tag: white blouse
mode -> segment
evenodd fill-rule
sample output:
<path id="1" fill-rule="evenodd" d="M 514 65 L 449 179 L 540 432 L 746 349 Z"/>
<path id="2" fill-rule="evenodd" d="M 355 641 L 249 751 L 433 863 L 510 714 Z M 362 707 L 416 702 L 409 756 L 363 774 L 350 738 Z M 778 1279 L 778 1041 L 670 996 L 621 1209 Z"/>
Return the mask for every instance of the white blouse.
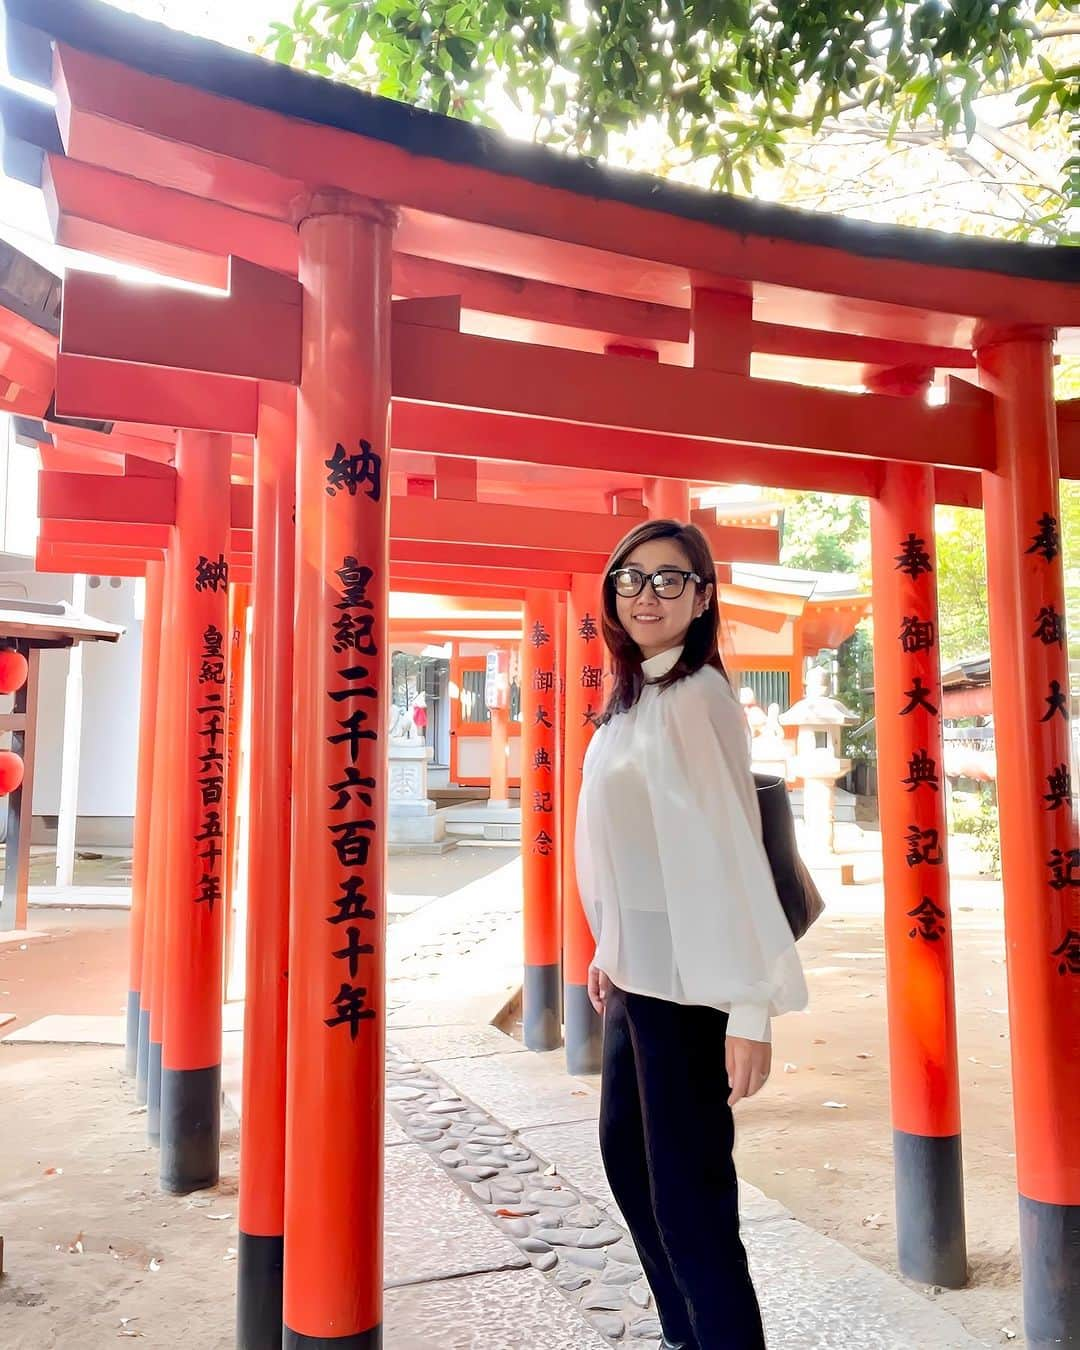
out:
<path id="1" fill-rule="evenodd" d="M 716 1007 L 729 1012 L 728 1034 L 759 1041 L 770 1040 L 770 1016 L 806 1007 L 807 990 L 791 931 L 779 901 L 761 839 L 761 824 L 749 762 L 748 733 L 742 708 L 722 674 L 709 666 L 663 690 L 655 687 L 681 655 L 678 647 L 641 663 L 646 682 L 636 706 L 603 725 L 592 738 L 584 763 L 575 840 L 577 878 L 584 909 L 597 944 L 595 963 L 621 989 L 681 1003 Z"/>

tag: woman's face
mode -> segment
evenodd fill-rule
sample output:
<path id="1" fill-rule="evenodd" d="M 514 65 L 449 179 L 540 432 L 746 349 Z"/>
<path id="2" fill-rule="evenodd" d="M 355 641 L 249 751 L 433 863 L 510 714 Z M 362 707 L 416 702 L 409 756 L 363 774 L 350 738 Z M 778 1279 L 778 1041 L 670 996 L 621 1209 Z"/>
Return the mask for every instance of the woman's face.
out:
<path id="1" fill-rule="evenodd" d="M 619 622 L 646 659 L 682 645 L 691 623 L 706 607 L 712 596 L 711 583 L 701 591 L 693 580 L 688 580 L 681 595 L 676 598 L 665 598 L 656 591 L 648 579 L 643 589 L 636 597 L 615 593 L 616 612 Z M 692 570 L 688 555 L 675 540 L 655 539 L 636 547 L 622 564 L 622 569 L 635 569 L 649 578 L 655 573 L 665 571 L 688 572 Z"/>

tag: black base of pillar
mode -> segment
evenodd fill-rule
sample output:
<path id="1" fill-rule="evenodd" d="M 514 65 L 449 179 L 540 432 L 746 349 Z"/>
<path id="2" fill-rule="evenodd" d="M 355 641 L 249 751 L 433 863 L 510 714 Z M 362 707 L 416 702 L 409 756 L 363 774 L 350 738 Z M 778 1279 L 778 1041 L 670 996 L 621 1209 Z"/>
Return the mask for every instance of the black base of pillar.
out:
<path id="1" fill-rule="evenodd" d="M 139 1018 L 137 1054 L 135 1074 L 135 1098 L 137 1105 L 147 1104 L 149 1053 L 150 1044 L 149 1035 L 150 1014 L 148 1009 L 140 1009 Z"/>
<path id="2" fill-rule="evenodd" d="M 162 1045 L 150 1040 L 148 1048 L 147 1079 L 147 1136 L 150 1143 L 156 1146 L 160 1143 L 161 1121 Z"/>
<path id="3" fill-rule="evenodd" d="M 125 1047 L 125 1072 L 133 1077 L 136 1073 L 137 1068 L 139 1041 L 140 995 L 138 991 L 129 990 L 127 998 Z"/>
<path id="4" fill-rule="evenodd" d="M 239 1232 L 237 1261 L 237 1350 L 282 1350 L 282 1298 L 283 1238 L 279 1236 L 255 1236 Z"/>
<path id="5" fill-rule="evenodd" d="M 1031 1200 L 1021 1195 L 1019 1199 L 1025 1333 L 1030 1350 L 1080 1346 L 1080 1206 L 1053 1204 Z"/>
<path id="6" fill-rule="evenodd" d="M 161 1092 L 161 1135 L 160 1180 L 163 1189 L 173 1194 L 185 1194 L 215 1185 L 219 1179 L 221 1075 L 220 1065 L 194 1070 L 163 1069 Z"/>
<path id="7" fill-rule="evenodd" d="M 556 1049 L 562 1044 L 561 1005 L 562 981 L 560 964 L 525 966 L 522 1000 L 523 1006 L 523 1037 L 525 1046 L 530 1050 L 545 1051 Z"/>
<path id="8" fill-rule="evenodd" d="M 361 1333 L 339 1337 L 328 1337 L 310 1336 L 295 1332 L 286 1327 L 281 1345 L 282 1350 L 382 1350 L 383 1343 L 382 1326 L 380 1325 Z"/>
<path id="9" fill-rule="evenodd" d="M 935 1137 L 916 1135 L 894 1130 L 894 1146 L 898 1259 L 901 1272 L 910 1279 L 949 1288 L 962 1288 L 968 1283 L 961 1136 Z"/>
<path id="10" fill-rule="evenodd" d="M 564 991 L 565 1001 L 565 1039 L 567 1068 L 571 1074 L 591 1074 L 600 1072 L 602 1055 L 602 1019 L 595 1011 L 589 999 L 587 986 L 566 983 Z"/>

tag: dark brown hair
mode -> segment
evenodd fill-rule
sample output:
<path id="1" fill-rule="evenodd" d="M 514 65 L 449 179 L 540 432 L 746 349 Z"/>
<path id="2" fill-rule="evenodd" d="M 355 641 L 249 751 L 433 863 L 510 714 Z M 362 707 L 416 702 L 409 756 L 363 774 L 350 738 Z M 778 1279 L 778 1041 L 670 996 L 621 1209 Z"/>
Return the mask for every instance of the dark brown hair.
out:
<path id="1" fill-rule="evenodd" d="M 711 583 L 712 593 L 704 612 L 690 624 L 680 658 L 672 669 L 657 684 L 663 689 L 709 665 L 728 678 L 718 647 L 719 615 L 715 566 L 707 539 L 696 526 L 669 519 L 646 521 L 632 529 L 615 548 L 606 566 L 602 586 L 603 606 L 602 628 L 604 640 L 611 656 L 612 689 L 603 713 L 596 721 L 600 726 L 619 713 L 627 711 L 637 702 L 644 684 L 641 650 L 619 622 L 611 572 L 621 567 L 640 545 L 659 539 L 669 539 L 679 545 L 687 556 L 691 570 L 702 578 L 699 594 Z"/>

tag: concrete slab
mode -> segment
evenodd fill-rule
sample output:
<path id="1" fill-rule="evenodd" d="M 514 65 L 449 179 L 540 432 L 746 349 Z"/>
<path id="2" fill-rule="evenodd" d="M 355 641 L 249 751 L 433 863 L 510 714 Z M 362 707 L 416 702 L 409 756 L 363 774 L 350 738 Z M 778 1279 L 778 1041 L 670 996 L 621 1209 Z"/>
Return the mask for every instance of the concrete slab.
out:
<path id="1" fill-rule="evenodd" d="M 385 1340 L 395 1350 L 603 1350 L 610 1343 L 593 1330 L 545 1277 L 530 1268 L 389 1290 L 385 1302 Z"/>
<path id="2" fill-rule="evenodd" d="M 31 929 L 14 929 L 10 930 L 0 931 L 0 950 L 11 946 L 22 947 L 51 940 L 53 935 L 49 933 Z"/>
<path id="3" fill-rule="evenodd" d="M 422 1027 L 409 1029 L 393 1030 L 391 1039 L 409 1058 L 422 1062 L 480 1057 L 495 1054 L 527 1053 L 524 1045 L 492 1026 L 478 1026 L 474 1024 Z"/>
<path id="4" fill-rule="evenodd" d="M 912 1346 L 936 1350 L 980 1350 L 982 1343 L 971 1336 L 956 1319 L 894 1277 L 852 1253 L 848 1249 L 791 1218 L 747 1226 L 744 1235 L 750 1263 L 762 1308 L 769 1345 L 804 1350 L 912 1350 Z"/>
<path id="5" fill-rule="evenodd" d="M 31 886 L 28 893 L 28 904 L 31 908 L 44 909 L 105 909 L 128 910 L 131 906 L 131 886 L 104 886 L 74 885 L 65 887 L 47 886 Z"/>
<path id="6" fill-rule="evenodd" d="M 529 1259 L 504 1237 L 465 1191 L 448 1178 L 444 1170 L 413 1144 L 387 1150 L 385 1180 L 385 1253 L 384 1276 L 387 1287 L 426 1280 L 439 1280 L 479 1272 L 527 1268 Z"/>
<path id="7" fill-rule="evenodd" d="M 41 1044 L 82 1044 L 124 1046 L 125 1042 L 125 1024 L 123 1016 L 81 1015 L 57 1015 L 42 1018 L 8 1034 L 1 1039 L 6 1043 Z"/>
<path id="8" fill-rule="evenodd" d="M 565 1058 L 562 1051 L 531 1054 L 496 1054 L 473 1059 L 452 1059 L 430 1062 L 430 1068 L 451 1083 L 461 1093 L 504 1125 L 515 1131 L 556 1123 L 596 1119 L 599 1111 L 599 1092 L 589 1081 L 570 1077 L 565 1070 Z"/>

